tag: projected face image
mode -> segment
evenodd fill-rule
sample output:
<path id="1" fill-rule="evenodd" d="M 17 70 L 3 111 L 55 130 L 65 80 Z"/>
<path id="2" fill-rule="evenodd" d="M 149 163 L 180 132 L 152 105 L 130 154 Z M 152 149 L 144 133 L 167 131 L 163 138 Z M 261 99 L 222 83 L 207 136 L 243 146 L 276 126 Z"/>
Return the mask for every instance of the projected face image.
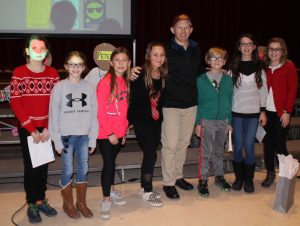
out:
<path id="1" fill-rule="evenodd" d="M 35 40 L 35 39 L 31 41 L 29 49 L 27 47 L 26 52 L 28 56 L 29 54 L 29 56 L 31 60 L 42 61 L 44 60 L 47 54 L 47 50 L 44 42 L 40 40 Z"/>
<path id="2" fill-rule="evenodd" d="M 97 2 L 93 2 L 88 4 L 86 9 L 86 13 L 90 19 L 91 18 L 93 20 L 97 20 L 101 18 L 103 16 L 104 10 L 104 9 L 101 3 Z"/>
<path id="3" fill-rule="evenodd" d="M 30 10 L 30 17 L 32 17 L 32 19 L 37 20 L 41 19 L 45 20 L 44 19 L 48 14 L 48 9 L 47 5 L 43 4 L 43 2 L 39 2 L 38 1 L 34 2 L 31 6 L 29 10 Z"/>
<path id="4" fill-rule="evenodd" d="M 30 0 L 26 1 L 27 7 L 27 15 L 26 19 L 27 23 L 27 26 L 31 28 L 48 28 L 49 26 L 49 21 L 50 5 L 50 1 L 40 0 L 33 0 L 29 1 Z"/>

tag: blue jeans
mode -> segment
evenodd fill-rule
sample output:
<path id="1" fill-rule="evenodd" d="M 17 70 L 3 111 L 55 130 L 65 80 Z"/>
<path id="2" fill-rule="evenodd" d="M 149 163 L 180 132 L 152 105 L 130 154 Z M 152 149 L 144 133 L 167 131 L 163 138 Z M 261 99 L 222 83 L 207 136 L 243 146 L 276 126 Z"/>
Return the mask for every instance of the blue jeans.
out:
<path id="1" fill-rule="evenodd" d="M 248 165 L 253 165 L 255 162 L 255 139 L 259 121 L 258 117 L 253 118 L 249 118 L 237 117 L 233 116 L 232 119 L 233 133 L 234 155 L 234 162 L 242 162 L 243 160 L 243 149 L 245 149 L 245 163 Z"/>
<path id="2" fill-rule="evenodd" d="M 88 165 L 88 135 L 72 135 L 68 136 L 62 136 L 61 139 L 63 143 L 64 148 L 61 154 L 62 160 L 62 172 L 60 184 L 62 188 L 69 184 L 72 180 L 74 169 L 73 165 L 74 161 L 73 156 L 75 155 L 77 165 L 76 176 L 76 183 L 86 183 L 87 179 Z"/>

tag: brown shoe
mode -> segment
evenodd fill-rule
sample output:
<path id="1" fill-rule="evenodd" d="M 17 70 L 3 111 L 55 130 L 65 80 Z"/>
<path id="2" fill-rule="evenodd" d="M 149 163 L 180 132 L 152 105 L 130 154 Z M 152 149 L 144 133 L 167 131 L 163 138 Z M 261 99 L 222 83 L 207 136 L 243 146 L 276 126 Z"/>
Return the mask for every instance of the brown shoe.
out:
<path id="1" fill-rule="evenodd" d="M 66 186 L 66 187 L 61 190 L 61 192 L 63 199 L 63 209 L 64 211 L 70 218 L 77 219 L 81 217 L 79 213 L 76 209 L 73 202 L 72 186 L 71 182 L 70 184 Z"/>
<path id="2" fill-rule="evenodd" d="M 76 186 L 76 192 L 77 196 L 76 207 L 77 209 L 84 217 L 89 218 L 93 217 L 93 214 L 91 210 L 87 207 L 86 202 L 86 198 L 87 184 L 85 183 L 77 183 Z"/>

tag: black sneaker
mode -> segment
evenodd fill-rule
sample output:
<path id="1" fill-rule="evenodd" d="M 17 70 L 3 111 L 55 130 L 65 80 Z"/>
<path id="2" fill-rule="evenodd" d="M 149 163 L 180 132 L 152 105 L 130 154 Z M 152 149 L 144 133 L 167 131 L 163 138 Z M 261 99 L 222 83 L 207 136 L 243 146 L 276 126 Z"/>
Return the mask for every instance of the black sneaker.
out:
<path id="1" fill-rule="evenodd" d="M 51 217 L 57 215 L 57 211 L 49 205 L 48 201 L 46 200 L 48 199 L 45 199 L 43 200 L 41 205 L 37 205 L 37 209 L 45 214 L 46 216 Z"/>
<path id="2" fill-rule="evenodd" d="M 230 191 L 231 189 L 231 185 L 227 182 L 223 176 L 216 176 L 215 179 L 215 185 L 221 189 L 221 190 L 226 191 Z"/>
<path id="3" fill-rule="evenodd" d="M 41 217 L 39 213 L 39 211 L 36 204 L 32 203 L 31 202 L 28 206 L 27 211 L 27 215 L 30 223 L 38 223 L 42 221 Z"/>
<path id="4" fill-rule="evenodd" d="M 209 192 L 208 187 L 207 180 L 199 180 L 198 189 L 200 196 L 204 197 L 208 197 L 209 196 Z"/>

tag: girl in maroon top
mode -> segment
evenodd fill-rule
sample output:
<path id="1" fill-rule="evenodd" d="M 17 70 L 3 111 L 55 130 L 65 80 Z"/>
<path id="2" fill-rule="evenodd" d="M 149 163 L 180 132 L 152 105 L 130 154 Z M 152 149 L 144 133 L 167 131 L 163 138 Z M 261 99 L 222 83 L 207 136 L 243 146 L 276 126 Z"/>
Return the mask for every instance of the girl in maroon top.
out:
<path id="1" fill-rule="evenodd" d="M 101 175 L 101 181 L 103 193 L 103 200 L 101 210 L 101 219 L 110 219 L 110 210 L 112 201 L 118 205 L 125 205 L 126 203 L 119 191 L 117 191 L 110 188 L 114 184 L 115 166 L 115 162 L 118 152 L 120 151 L 121 145 L 125 144 L 128 125 L 127 117 L 128 101 L 128 85 L 127 72 L 129 69 L 131 63 L 128 51 L 124 47 L 119 47 L 113 51 L 110 61 L 110 69 L 103 79 L 99 83 L 97 89 L 98 111 L 99 131 L 98 140 L 103 160 L 103 167 Z"/>
<path id="2" fill-rule="evenodd" d="M 267 121 L 265 128 L 267 133 L 265 138 L 264 149 L 264 159 L 267 171 L 267 178 L 260 184 L 264 187 L 270 187 L 275 178 L 274 160 L 275 154 L 275 149 L 278 154 L 288 155 L 288 153 L 286 145 L 288 129 L 290 120 L 290 114 L 293 110 L 295 100 L 297 91 L 298 81 L 295 65 L 291 61 L 287 59 L 287 48 L 284 40 L 276 37 L 269 40 L 267 44 L 266 55 L 266 62 L 267 66 L 266 73 L 267 78 L 268 94 L 266 107 Z"/>
<path id="3" fill-rule="evenodd" d="M 58 74 L 54 68 L 44 65 L 43 61 L 46 57 L 48 53 L 48 43 L 45 38 L 38 35 L 33 35 L 27 40 L 25 49 L 26 57 L 29 59 L 27 64 L 17 67 L 14 71 L 11 81 L 11 107 L 19 122 L 19 135 L 23 153 L 24 163 L 24 186 L 26 194 L 26 200 L 28 204 L 27 214 L 30 223 L 36 223 L 41 221 L 40 211 L 49 216 L 53 216 L 57 214 L 56 210 L 49 205 L 45 197 L 48 169 L 48 163 L 33 169 L 28 147 L 27 137 L 32 135 L 34 143 L 44 142 L 49 139 L 48 124 L 48 118 L 50 95 L 52 89 L 54 85 L 59 79 Z"/>

